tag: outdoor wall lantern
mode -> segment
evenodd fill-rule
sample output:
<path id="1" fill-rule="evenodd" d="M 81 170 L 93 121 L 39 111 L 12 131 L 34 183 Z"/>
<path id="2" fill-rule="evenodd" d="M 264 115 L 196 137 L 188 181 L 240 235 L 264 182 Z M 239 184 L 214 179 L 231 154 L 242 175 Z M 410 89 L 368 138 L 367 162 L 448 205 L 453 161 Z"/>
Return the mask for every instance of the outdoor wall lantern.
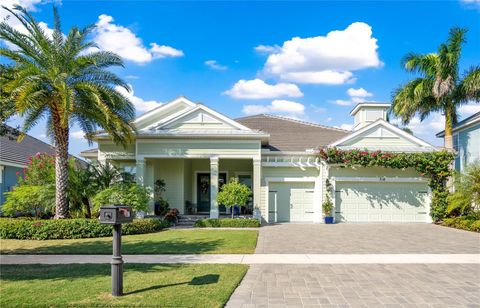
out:
<path id="1" fill-rule="evenodd" d="M 110 206 L 104 206 L 100 208 L 100 223 L 105 224 L 113 224 L 113 251 L 111 265 L 112 287 L 112 296 L 119 296 L 123 295 L 123 261 L 121 253 L 121 224 L 132 222 L 134 215 L 131 207 L 122 205 L 114 205 Z"/>

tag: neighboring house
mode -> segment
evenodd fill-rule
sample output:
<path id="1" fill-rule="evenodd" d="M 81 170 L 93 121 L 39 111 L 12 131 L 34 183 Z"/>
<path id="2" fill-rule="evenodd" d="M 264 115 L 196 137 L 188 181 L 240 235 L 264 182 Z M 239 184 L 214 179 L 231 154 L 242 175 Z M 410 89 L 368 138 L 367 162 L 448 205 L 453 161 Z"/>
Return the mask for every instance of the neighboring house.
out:
<path id="1" fill-rule="evenodd" d="M 480 160 L 480 112 L 479 112 L 457 123 L 453 128 L 453 144 L 456 151 L 455 165 L 455 169 L 460 172 L 464 170 L 467 165 L 476 161 Z M 441 131 L 435 136 L 443 138 L 445 137 L 445 131 Z"/>
<path id="2" fill-rule="evenodd" d="M 54 154 L 55 150 L 52 146 L 29 135 L 26 135 L 21 142 L 17 142 L 16 138 L 8 137 L 10 136 L 0 136 L 0 207 L 5 201 L 5 197 L 4 193 L 12 190 L 13 187 L 17 185 L 18 177 L 17 172 L 22 172 L 28 163 L 29 157 L 38 153 L 43 153 Z"/>
<path id="3" fill-rule="evenodd" d="M 333 146 L 343 149 L 365 148 L 369 150 L 380 150 L 396 152 L 414 152 L 437 151 L 435 147 L 386 122 L 386 114 L 389 104 L 369 103 L 358 104 L 351 113 L 355 120 L 354 132 L 271 115 L 258 115 L 233 120 L 201 104 L 195 103 L 184 97 L 180 97 L 137 118 L 134 122 L 138 130 L 135 142 L 125 148 L 114 144 L 106 134 L 100 132 L 96 138 L 99 148 L 81 153 L 83 157 L 102 162 L 108 161 L 129 172 L 135 173 L 138 182 L 149 187 L 159 178 L 166 181 L 165 199 L 182 213 L 203 213 L 217 218 L 225 209 L 216 203 L 218 189 L 233 176 L 253 189 L 253 206 L 260 208 L 263 222 L 322 222 L 322 203 L 327 193 L 327 179 L 333 185 L 336 222 L 429 222 L 430 193 L 425 179 L 412 169 L 400 170 L 376 167 L 364 168 L 343 168 L 335 166 L 328 166 L 318 158 L 318 148 Z"/>

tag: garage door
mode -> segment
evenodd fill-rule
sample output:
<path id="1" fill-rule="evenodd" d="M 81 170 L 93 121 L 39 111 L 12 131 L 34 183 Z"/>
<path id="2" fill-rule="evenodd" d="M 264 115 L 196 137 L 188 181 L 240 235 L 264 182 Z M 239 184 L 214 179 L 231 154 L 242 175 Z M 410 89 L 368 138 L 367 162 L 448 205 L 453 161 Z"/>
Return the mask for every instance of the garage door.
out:
<path id="1" fill-rule="evenodd" d="M 353 182 L 338 182 L 336 186 L 336 213 L 335 218 L 337 222 L 427 222 L 428 210 L 429 198 L 427 185 L 423 183 L 381 183 Z"/>
<path id="2" fill-rule="evenodd" d="M 269 188 L 269 222 L 313 222 L 314 183 L 304 182 L 300 183 L 270 183 Z"/>

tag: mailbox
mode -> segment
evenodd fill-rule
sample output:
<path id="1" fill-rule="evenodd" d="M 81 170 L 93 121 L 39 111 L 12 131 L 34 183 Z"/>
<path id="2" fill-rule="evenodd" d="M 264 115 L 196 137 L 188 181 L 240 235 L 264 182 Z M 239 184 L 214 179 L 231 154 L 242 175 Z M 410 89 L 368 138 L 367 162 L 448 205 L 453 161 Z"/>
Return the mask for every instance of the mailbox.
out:
<path id="1" fill-rule="evenodd" d="M 114 205 L 110 206 L 102 206 L 100 209 L 100 216 L 99 218 L 101 223 L 106 224 L 119 224 L 128 223 L 132 222 L 134 217 L 133 212 L 131 207 L 122 205 Z"/>

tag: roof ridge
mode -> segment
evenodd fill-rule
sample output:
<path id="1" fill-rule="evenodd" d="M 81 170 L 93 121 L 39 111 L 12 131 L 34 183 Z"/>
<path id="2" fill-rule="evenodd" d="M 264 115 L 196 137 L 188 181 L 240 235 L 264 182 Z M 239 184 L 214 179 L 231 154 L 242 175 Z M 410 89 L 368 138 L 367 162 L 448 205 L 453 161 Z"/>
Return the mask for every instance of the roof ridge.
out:
<path id="1" fill-rule="evenodd" d="M 241 119 L 257 117 L 262 116 L 267 117 L 284 120 L 310 126 L 333 130 L 350 133 L 350 131 L 339 128 L 328 126 L 310 122 L 305 121 L 291 118 L 287 117 L 269 114 L 258 114 L 256 115 L 249 116 L 245 117 L 239 118 L 236 119 Z"/>

